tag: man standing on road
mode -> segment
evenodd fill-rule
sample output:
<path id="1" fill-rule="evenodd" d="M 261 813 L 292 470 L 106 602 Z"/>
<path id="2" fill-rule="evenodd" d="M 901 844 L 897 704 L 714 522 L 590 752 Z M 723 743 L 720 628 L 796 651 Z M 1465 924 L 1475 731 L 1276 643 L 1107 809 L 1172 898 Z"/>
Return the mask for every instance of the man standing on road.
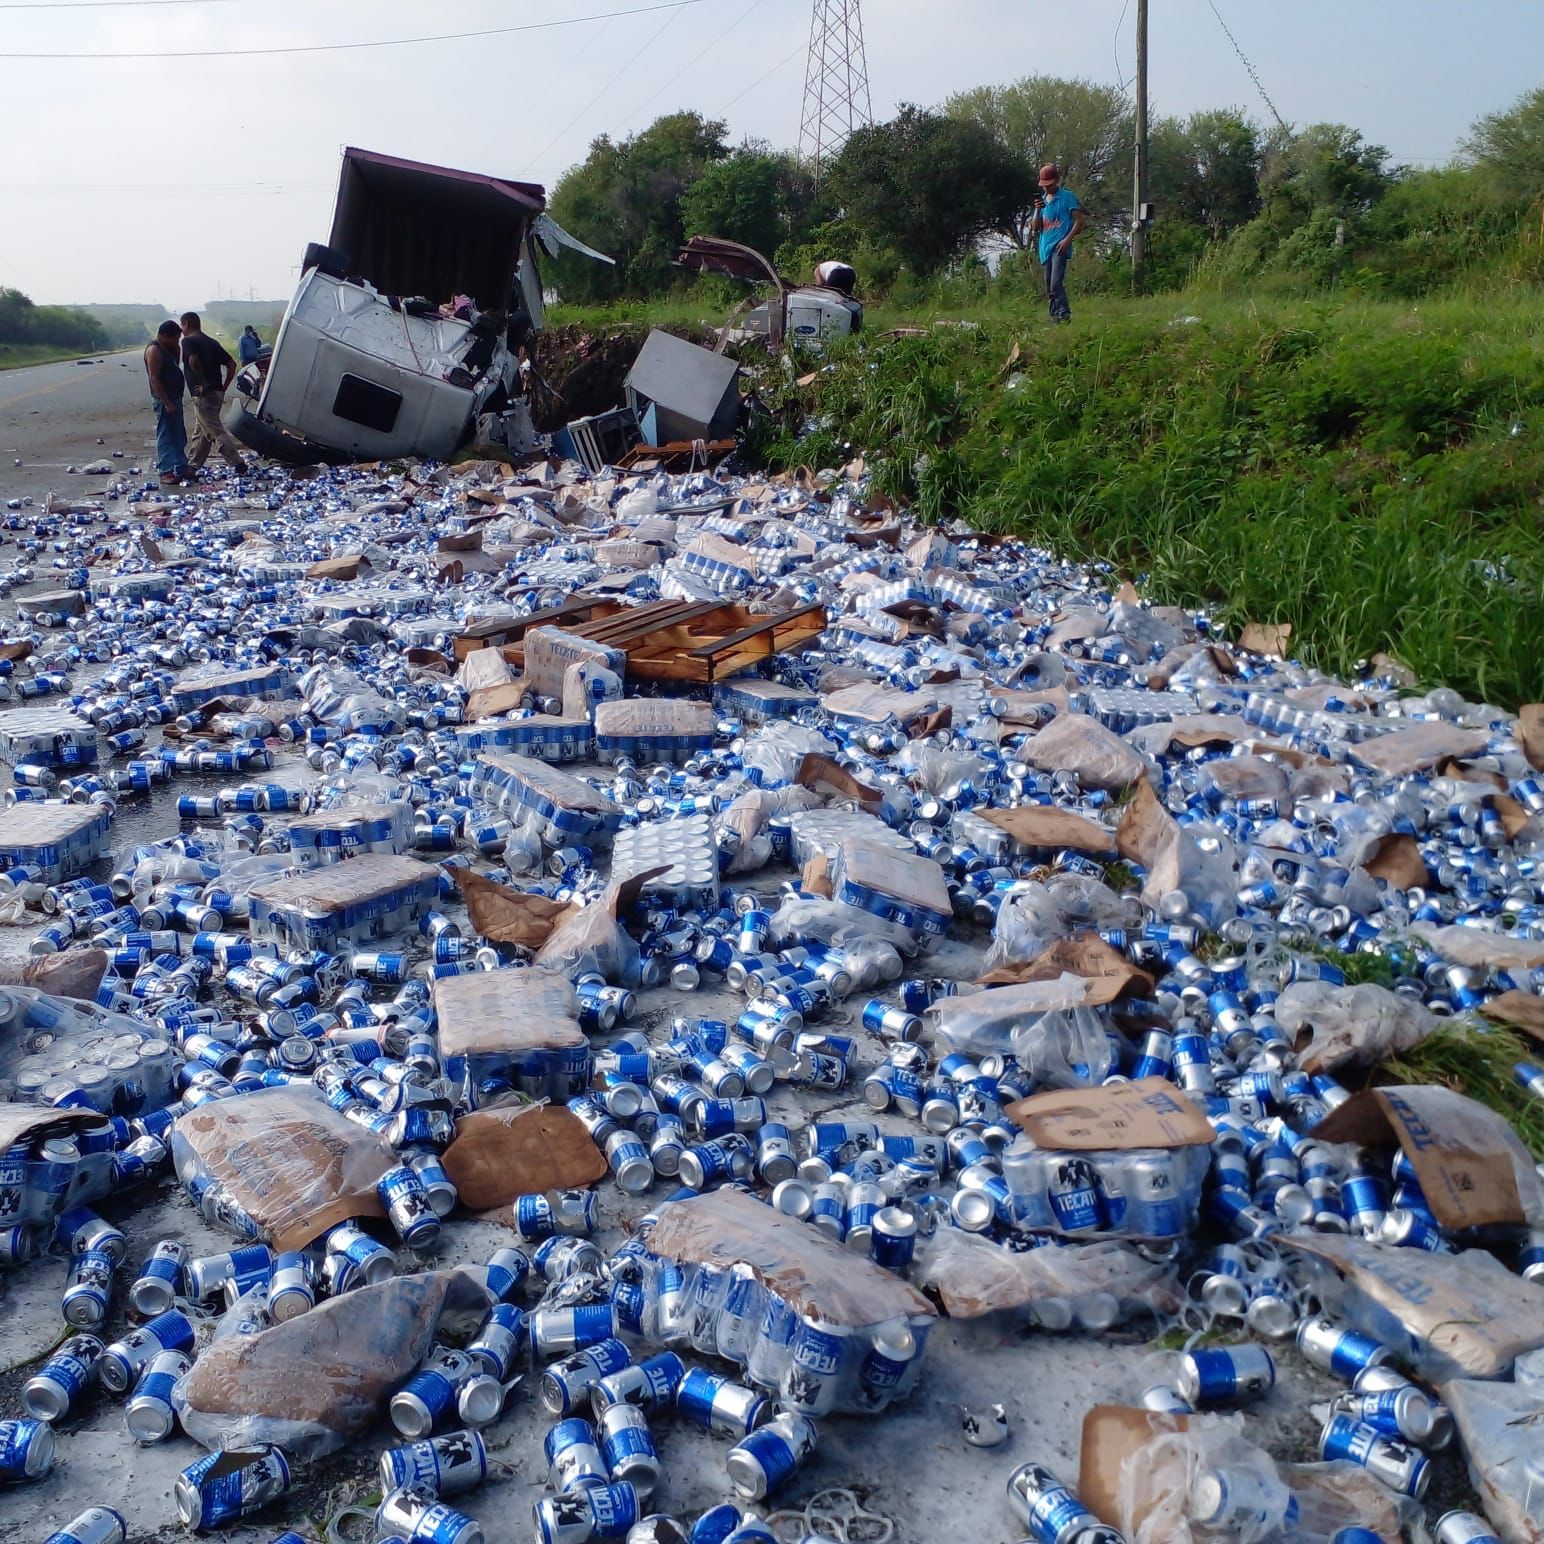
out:
<path id="1" fill-rule="evenodd" d="M 1041 166 L 1039 174 L 1040 195 L 1037 200 L 1033 229 L 1038 235 L 1038 253 L 1043 266 L 1050 315 L 1053 322 L 1070 323 L 1071 313 L 1064 285 L 1066 269 L 1072 254 L 1072 242 L 1085 228 L 1085 214 L 1075 194 L 1061 187 L 1060 169 L 1055 163 Z"/>
<path id="2" fill-rule="evenodd" d="M 166 320 L 160 324 L 156 336 L 144 349 L 144 359 L 156 422 L 156 451 L 161 483 L 170 485 L 189 480 L 190 476 L 187 454 L 187 438 L 183 404 L 184 376 L 179 363 L 179 328 L 177 322 Z"/>
<path id="3" fill-rule="evenodd" d="M 240 365 L 244 366 L 254 361 L 257 357 L 262 346 L 260 339 L 253 326 L 248 323 L 238 341 L 238 353 Z"/>
<path id="4" fill-rule="evenodd" d="M 225 427 L 221 417 L 224 395 L 236 373 L 236 363 L 218 341 L 202 332 L 199 314 L 190 311 L 181 316 L 182 360 L 193 401 L 196 422 L 188 453 L 188 463 L 194 470 L 202 467 L 212 447 L 217 444 L 226 463 L 239 471 L 245 466 L 238 443 Z"/>

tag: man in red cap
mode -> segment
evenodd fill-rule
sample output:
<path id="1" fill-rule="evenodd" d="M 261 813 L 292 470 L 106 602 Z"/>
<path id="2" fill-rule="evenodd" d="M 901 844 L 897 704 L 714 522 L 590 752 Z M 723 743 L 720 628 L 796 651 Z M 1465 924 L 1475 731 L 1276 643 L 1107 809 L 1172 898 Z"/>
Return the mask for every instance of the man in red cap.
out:
<path id="1" fill-rule="evenodd" d="M 1043 266 L 1051 320 L 1061 323 L 1071 322 L 1071 313 L 1064 286 L 1065 272 L 1072 253 L 1072 241 L 1085 228 L 1085 214 L 1075 194 L 1061 186 L 1060 169 L 1054 162 L 1041 167 L 1038 178 L 1040 189 L 1032 230 L 1038 237 L 1038 253 Z"/>

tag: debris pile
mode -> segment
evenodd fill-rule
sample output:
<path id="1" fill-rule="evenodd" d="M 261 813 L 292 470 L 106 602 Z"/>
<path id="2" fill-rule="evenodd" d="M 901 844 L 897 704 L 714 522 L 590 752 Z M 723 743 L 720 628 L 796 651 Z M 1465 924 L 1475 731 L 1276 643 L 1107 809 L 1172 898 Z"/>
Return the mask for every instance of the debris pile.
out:
<path id="1" fill-rule="evenodd" d="M 1008 538 L 920 526 L 870 491 L 860 463 L 812 479 L 411 462 L 238 477 L 171 499 L 126 492 L 10 509 L 12 615 L 0 659 L 0 756 L 13 774 L 0 821 L 0 904 L 19 960 L 0 992 L 0 1263 L 9 1295 L 63 1290 L 0 1430 L 0 1481 L 44 1495 L 55 1544 L 287 1522 L 286 1543 L 329 1536 L 355 1512 L 381 1544 L 902 1540 L 929 1466 L 881 1488 L 853 1463 L 942 1376 L 970 1399 L 942 1445 L 962 1467 L 960 1536 L 1076 1544 L 1197 1539 L 1395 1540 L 1430 1521 L 1440 1542 L 1544 1539 L 1543 1071 L 1518 1053 L 1511 1091 L 1466 1081 L 1464 1056 L 1544 1035 L 1544 718 L 1412 688 L 1390 661 L 1351 684 L 1280 657 L 1273 629 L 1242 639 Z M 1054 1336 L 1118 1346 L 1132 1377 L 1123 1403 L 1087 1398 L 1077 1475 L 998 1404 Z M 100 1469 L 114 1405 L 125 1444 L 175 1453 L 175 1480 L 140 1513 Z M 1288 1378 L 1318 1443 L 1279 1441 Z M 1410 1077 L 1443 1044 L 1451 1078 Z M 974 1319 L 997 1325 L 990 1355 L 965 1338 Z"/>

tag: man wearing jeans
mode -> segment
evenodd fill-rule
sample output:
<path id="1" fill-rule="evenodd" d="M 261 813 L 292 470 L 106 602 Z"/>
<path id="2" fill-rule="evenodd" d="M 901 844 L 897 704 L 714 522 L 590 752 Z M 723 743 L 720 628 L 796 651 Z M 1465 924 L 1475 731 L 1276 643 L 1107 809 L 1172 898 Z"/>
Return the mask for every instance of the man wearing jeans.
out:
<path id="1" fill-rule="evenodd" d="M 184 377 L 179 362 L 180 329 L 176 322 L 167 319 L 159 325 L 156 337 L 144 348 L 144 359 L 156 422 L 156 451 L 161 484 L 172 485 L 189 480 L 190 474 L 186 450 L 187 440 L 183 403 Z"/>
<path id="2" fill-rule="evenodd" d="M 1060 323 L 1070 323 L 1071 313 L 1064 286 L 1065 272 L 1072 253 L 1072 241 L 1085 227 L 1085 214 L 1075 194 L 1061 187 L 1061 175 L 1058 165 L 1051 163 L 1041 167 L 1039 174 L 1040 193 L 1033 225 L 1034 232 L 1038 234 L 1038 253 L 1043 266 L 1051 320 Z"/>
<path id="3" fill-rule="evenodd" d="M 189 447 L 188 464 L 195 469 L 202 467 L 212 447 L 217 444 L 227 465 L 241 471 L 245 465 L 238 443 L 222 423 L 224 395 L 236 373 L 235 361 L 218 341 L 202 332 L 199 314 L 190 311 L 182 315 L 182 360 L 194 406 L 195 428 Z"/>

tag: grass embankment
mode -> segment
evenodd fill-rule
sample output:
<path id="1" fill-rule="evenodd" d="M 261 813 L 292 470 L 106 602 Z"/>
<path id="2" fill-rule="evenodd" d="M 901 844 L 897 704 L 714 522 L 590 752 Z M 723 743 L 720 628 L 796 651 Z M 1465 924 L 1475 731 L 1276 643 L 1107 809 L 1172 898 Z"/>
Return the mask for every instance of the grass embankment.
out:
<path id="1" fill-rule="evenodd" d="M 1108 562 L 1158 600 L 1205 608 L 1230 628 L 1251 620 L 1292 623 L 1294 653 L 1340 673 L 1381 649 L 1399 656 L 1422 677 L 1507 706 L 1544 697 L 1544 549 L 1540 545 L 1544 455 L 1544 307 L 1533 289 L 1494 296 L 1399 302 L 1242 301 L 1202 295 L 1087 302 L 1070 327 L 1049 329 L 1040 310 L 1010 303 L 964 315 L 897 318 L 876 307 L 863 338 L 834 352 L 809 388 L 785 388 L 773 464 L 839 465 L 855 450 L 869 455 L 880 486 L 934 521 L 959 516 L 986 529 L 1017 532 L 1067 557 Z M 933 326 L 921 337 L 882 338 L 879 330 L 905 322 Z"/>
<path id="2" fill-rule="evenodd" d="M 62 361 L 100 358 L 117 349 L 104 350 L 99 352 L 67 349 L 45 344 L 0 344 L 0 370 L 10 369 Z"/>

